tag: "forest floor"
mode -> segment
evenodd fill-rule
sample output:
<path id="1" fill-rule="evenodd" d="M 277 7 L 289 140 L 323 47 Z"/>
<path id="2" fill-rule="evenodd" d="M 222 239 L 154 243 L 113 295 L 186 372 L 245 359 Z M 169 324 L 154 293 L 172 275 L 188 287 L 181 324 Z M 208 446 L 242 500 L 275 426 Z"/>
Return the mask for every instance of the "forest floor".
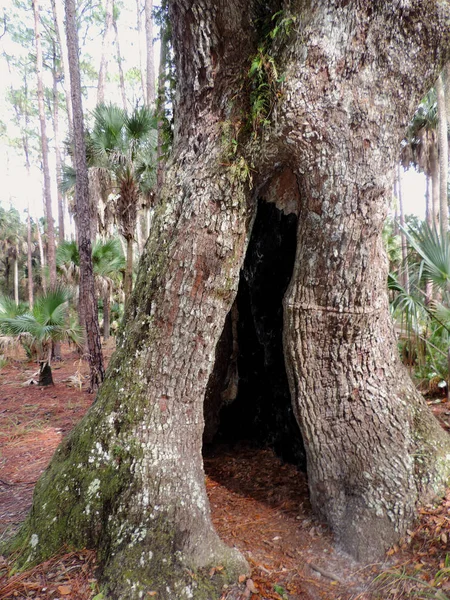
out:
<path id="1" fill-rule="evenodd" d="M 415 527 L 401 543 L 388 551 L 383 562 L 367 565 L 356 563 L 333 547 L 333 539 L 328 529 L 313 516 L 309 502 L 306 477 L 292 465 L 282 463 L 269 449 L 257 449 L 243 443 L 232 447 L 216 447 L 205 456 L 206 483 L 215 526 L 223 539 L 243 552 L 252 568 L 251 579 L 242 578 L 240 585 L 224 590 L 223 600 L 326 600 L 423 599 L 450 600 L 450 491 L 440 504 L 423 506 Z M 30 508 L 34 486 L 61 440 L 81 418 L 94 399 L 86 392 L 88 367 L 75 353 L 63 347 L 63 360 L 53 366 L 54 386 L 46 388 L 25 384 L 36 377 L 37 366 L 16 354 L 0 372 L 0 542 L 14 533 Z M 62 550 L 61 554 L 27 572 L 11 575 L 9 563 L 0 557 L 0 600 L 30 598 L 37 600 L 99 600 L 103 598 L 95 578 L 95 553 L 90 550 L 71 552 Z M 444 427 L 450 430 L 450 407 L 446 402 L 438 400 L 429 403 Z M 110 344 L 104 349 L 107 357 L 113 352 Z"/>

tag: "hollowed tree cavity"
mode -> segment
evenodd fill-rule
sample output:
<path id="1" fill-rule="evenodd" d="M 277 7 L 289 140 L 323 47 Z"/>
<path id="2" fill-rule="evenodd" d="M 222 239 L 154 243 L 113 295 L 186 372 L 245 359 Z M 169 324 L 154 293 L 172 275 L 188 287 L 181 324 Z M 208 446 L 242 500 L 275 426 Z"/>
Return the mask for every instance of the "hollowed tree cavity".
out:
<path id="1" fill-rule="evenodd" d="M 297 218 L 295 214 L 285 214 L 272 203 L 260 201 L 245 261 L 241 274 L 236 301 L 226 320 L 223 332 L 217 347 L 215 366 L 209 382 L 205 400 L 205 443 L 245 441 L 273 448 L 280 457 L 301 467 L 305 468 L 305 455 L 300 431 L 293 413 L 284 360 L 282 337 L 283 331 L 283 316 L 282 301 L 291 277 L 295 258 Z"/>

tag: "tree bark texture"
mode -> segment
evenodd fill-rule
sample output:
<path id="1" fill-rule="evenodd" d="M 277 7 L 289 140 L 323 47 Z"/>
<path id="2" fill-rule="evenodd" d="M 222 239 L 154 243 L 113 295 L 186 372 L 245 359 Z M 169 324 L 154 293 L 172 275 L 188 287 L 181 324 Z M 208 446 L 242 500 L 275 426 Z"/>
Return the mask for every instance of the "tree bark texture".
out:
<path id="1" fill-rule="evenodd" d="M 386 285 L 387 263 L 381 236 L 400 143 L 410 115 L 449 52 L 450 8 L 447 2 L 358 3 L 338 2 L 297 3 L 285 8 L 293 26 L 290 36 L 272 48 L 284 80 L 264 130 L 247 133 L 243 121 L 250 112 L 246 81 L 249 64 L 242 59 L 255 55 L 262 39 L 256 19 L 272 23 L 272 14 L 261 13 L 261 3 L 178 0 L 170 3 L 178 86 L 174 154 L 159 201 L 133 293 L 107 377 L 90 412 L 59 449 L 37 487 L 32 512 L 13 545 L 24 547 L 22 562 L 31 562 L 55 552 L 62 544 L 98 547 L 103 580 L 110 598 L 139 598 L 153 589 L 161 599 L 218 598 L 223 582 L 246 570 L 244 559 L 221 543 L 211 525 L 202 466 L 203 399 L 213 367 L 216 346 L 233 303 L 260 194 L 291 199 L 298 215 L 297 248 L 293 275 L 284 300 L 284 348 L 293 405 L 305 441 L 312 506 L 330 524 L 341 547 L 362 559 L 378 556 L 411 524 L 417 503 L 442 490 L 448 474 L 449 440 L 416 392 L 397 356 L 395 333 L 389 318 Z M 220 564 L 225 568 L 210 579 L 208 567 Z"/>
<path id="2" fill-rule="evenodd" d="M 47 249 L 47 255 L 51 286 L 56 286 L 56 257 L 55 240 L 54 223 L 52 209 L 50 174 L 48 158 L 49 151 L 48 146 L 48 140 L 46 130 L 46 121 L 44 101 L 44 93 L 42 75 L 43 63 L 40 28 L 40 10 L 38 0 L 33 0 L 35 32 L 36 62 L 37 88 L 41 142 L 44 183 L 45 208 L 47 223 L 47 234 L 48 238 Z"/>
<path id="3" fill-rule="evenodd" d="M 97 301 L 95 293 L 92 260 L 91 225 L 93 218 L 89 196 L 89 186 L 85 144 L 78 48 L 78 38 L 76 26 L 75 0 L 66 0 L 65 6 L 66 12 L 66 34 L 67 38 L 72 99 L 75 168 L 76 172 L 75 197 L 78 231 L 78 245 L 80 260 L 79 302 L 84 323 L 86 335 L 90 373 L 90 391 L 96 391 L 104 378 L 104 369 L 99 327 Z"/>

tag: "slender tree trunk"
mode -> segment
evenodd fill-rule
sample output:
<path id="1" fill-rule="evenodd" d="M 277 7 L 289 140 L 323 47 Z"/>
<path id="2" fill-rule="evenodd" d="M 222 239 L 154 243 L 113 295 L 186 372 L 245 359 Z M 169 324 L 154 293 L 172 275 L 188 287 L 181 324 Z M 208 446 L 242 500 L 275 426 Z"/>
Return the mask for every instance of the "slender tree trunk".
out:
<path id="1" fill-rule="evenodd" d="M 36 230 L 38 242 L 40 260 L 41 268 L 41 277 L 42 289 L 45 294 L 47 290 L 46 277 L 46 266 L 45 255 L 42 237 L 39 224 L 39 219 L 36 222 Z"/>
<path id="2" fill-rule="evenodd" d="M 90 371 L 90 391 L 96 391 L 104 378 L 104 370 L 99 327 L 97 302 L 94 287 L 94 279 L 92 263 L 92 250 L 90 230 L 90 225 L 93 217 L 90 205 L 83 118 L 81 88 L 78 52 L 78 37 L 76 23 L 76 17 L 75 0 L 66 0 L 65 6 L 66 14 L 66 28 L 72 96 L 74 143 L 74 151 L 76 175 L 76 209 L 78 228 L 78 244 L 80 259 L 80 288 L 79 300 L 85 325 Z"/>
<path id="3" fill-rule="evenodd" d="M 404 233 L 405 223 L 403 201 L 402 176 L 401 168 L 400 164 L 397 169 L 397 187 L 399 208 L 400 220 L 400 224 L 402 229 L 400 232 L 401 239 L 402 259 L 402 280 L 403 286 L 407 294 L 409 294 L 409 276 L 407 258 L 407 244 L 406 237 Z"/>
<path id="4" fill-rule="evenodd" d="M 133 238 L 126 238 L 126 264 L 124 282 L 125 305 L 126 305 L 131 295 L 132 288 L 133 282 L 133 262 L 134 242 Z"/>
<path id="5" fill-rule="evenodd" d="M 110 335 L 110 287 L 108 284 L 108 288 L 105 292 L 103 299 L 103 337 L 105 341 L 109 339 Z"/>
<path id="6" fill-rule="evenodd" d="M 30 205 L 30 201 L 28 201 L 27 216 L 27 262 L 28 280 L 27 284 L 28 292 L 28 301 L 30 310 L 33 310 L 34 300 L 33 273 L 32 258 L 32 233 L 31 222 Z"/>
<path id="7" fill-rule="evenodd" d="M 153 0 L 145 0 L 145 20 L 146 42 L 146 102 L 148 107 L 154 108 L 156 95 L 155 92 L 155 75 L 154 60 L 153 37 L 153 19 L 152 15 L 153 5 Z"/>
<path id="8" fill-rule="evenodd" d="M 145 104 L 147 104 L 146 93 L 146 89 L 144 75 L 143 61 L 142 42 L 142 30 L 141 7 L 141 0 L 136 0 L 137 27 L 138 44 L 139 54 L 139 68 L 141 85 L 142 93 L 142 98 Z"/>
<path id="9" fill-rule="evenodd" d="M 161 29 L 161 37 L 160 56 L 158 78 L 158 100 L 157 104 L 158 118 L 157 162 L 157 191 L 162 188 L 164 181 L 165 166 L 164 153 L 164 124 L 166 104 L 166 92 L 165 88 L 166 82 L 166 70 L 168 61 L 169 51 L 168 46 L 169 42 L 166 26 L 163 22 Z"/>
<path id="10" fill-rule="evenodd" d="M 59 131 L 59 109 L 58 86 L 58 74 L 56 68 L 56 56 L 55 49 L 54 47 L 53 68 L 53 118 L 54 140 L 55 154 L 57 191 L 58 207 L 58 238 L 60 243 L 64 242 L 65 238 L 64 215 L 64 198 L 61 190 L 62 172 L 61 149 L 61 143 Z"/>
<path id="11" fill-rule="evenodd" d="M 104 103 L 105 101 L 105 85 L 106 81 L 110 49 L 111 45 L 113 26 L 113 0 L 106 0 L 105 12 L 106 10 L 105 19 L 105 28 L 103 37 L 101 58 L 99 70 L 97 93 L 97 104 Z"/>
<path id="12" fill-rule="evenodd" d="M 123 72 L 122 61 L 119 42 L 119 35 L 118 31 L 117 22 L 114 16 L 114 1 L 113 4 L 113 24 L 115 36 L 116 53 L 117 57 L 117 61 L 119 72 L 120 92 L 121 90 L 122 105 L 125 112 L 127 112 L 127 105 L 125 85 L 124 74 Z"/>
<path id="13" fill-rule="evenodd" d="M 69 138 L 72 134 L 72 125 L 73 121 L 71 101 L 70 79 L 68 69 L 67 45 L 63 20 L 63 3 L 55 0 L 51 0 L 53 18 L 57 42 L 60 50 L 60 55 L 63 79 L 64 79 L 64 87 L 68 122 Z"/>
<path id="14" fill-rule="evenodd" d="M 416 391 L 398 357 L 395 333 L 389 317 L 386 285 L 387 263 L 381 235 L 405 121 L 440 67 L 433 62 L 440 51 L 450 53 L 450 6 L 446 3 L 424 1 L 410 5 L 405 29 L 405 3 L 301 3 L 291 7 L 296 24 L 291 38 L 273 48 L 274 59 L 283 66 L 283 93 L 275 94 L 271 127 L 267 125 L 256 140 L 241 130 L 236 153 L 226 153 L 225 119 L 237 125 L 249 103 L 241 85 L 248 72 L 248 60 L 260 47 L 252 18 L 261 2 L 215 0 L 192 7 L 190 0 L 170 2 L 178 83 L 174 153 L 118 341 L 105 382 L 91 411 L 60 448 L 36 489 L 32 513 L 11 547 L 22 547 L 21 563 L 47 556 L 65 542 L 75 547 L 97 546 L 105 591 L 111 599 L 138 599 L 155 590 L 161 600 L 217 599 L 223 591 L 223 583 L 247 569 L 240 555 L 222 545 L 211 524 L 202 466 L 203 402 L 224 323 L 236 297 L 239 276 L 260 197 L 265 189 L 299 215 L 294 272 L 284 300 L 284 348 L 293 405 L 305 441 L 312 506 L 332 527 L 340 546 L 362 560 L 378 556 L 404 533 L 413 520 L 417 503 L 443 491 L 449 472 L 450 441 Z M 209 570 L 214 564 L 225 567 L 219 572 Z M 270 13 L 265 16 L 269 24 L 277 17 Z"/>
<path id="15" fill-rule="evenodd" d="M 47 248 L 50 284 L 53 288 L 56 284 L 56 269 L 55 238 L 54 225 L 52 209 L 50 174 L 48 158 L 49 151 L 46 130 L 46 120 L 44 100 L 44 91 L 42 77 L 43 62 L 42 53 L 40 27 L 40 10 L 38 0 L 33 0 L 35 32 L 36 62 L 37 88 L 41 141 L 44 182 L 44 190 L 47 225 Z"/>
<path id="16" fill-rule="evenodd" d="M 446 109 L 444 86 L 442 73 L 438 78 L 435 85 L 437 94 L 438 114 L 439 121 L 438 126 L 439 167 L 439 196 L 440 218 L 440 227 L 441 237 L 443 238 L 447 235 L 449 219 L 448 212 L 448 133 Z"/>
<path id="17" fill-rule="evenodd" d="M 432 208 L 433 224 L 437 231 L 439 231 L 439 219 L 440 207 L 439 168 L 439 164 L 437 148 L 437 144 L 432 144 L 430 148 L 430 155 L 429 159 L 430 167 L 431 189 L 431 202 Z"/>
<path id="18" fill-rule="evenodd" d="M 14 298 L 16 306 L 20 305 L 19 304 L 19 281 L 18 258 L 18 253 L 19 253 L 17 245 L 16 244 L 13 260 L 14 283 Z"/>
<path id="19" fill-rule="evenodd" d="M 430 193 L 430 181 L 431 177 L 427 172 L 426 176 L 426 180 L 425 203 L 425 219 L 428 225 L 431 227 L 433 226 L 433 219 L 431 202 Z"/>
<path id="20" fill-rule="evenodd" d="M 430 192 L 430 175 L 426 172 L 426 186 L 425 199 L 426 205 L 425 216 L 426 222 L 431 229 L 433 226 L 433 216 L 431 203 Z M 433 286 L 431 281 L 427 280 L 425 284 L 425 302 L 427 306 L 431 302 L 433 293 Z"/>

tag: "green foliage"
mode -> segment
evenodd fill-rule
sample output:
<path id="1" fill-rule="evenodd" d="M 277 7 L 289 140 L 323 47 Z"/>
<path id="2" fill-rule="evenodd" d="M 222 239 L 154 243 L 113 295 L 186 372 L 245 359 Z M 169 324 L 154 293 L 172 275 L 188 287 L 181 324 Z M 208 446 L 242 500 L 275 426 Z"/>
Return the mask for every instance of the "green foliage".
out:
<path id="1" fill-rule="evenodd" d="M 444 387 L 449 378 L 448 361 L 448 354 L 450 346 L 450 233 L 442 239 L 435 229 L 424 223 L 419 226 L 413 224 L 403 231 L 409 245 L 408 277 L 410 290 L 406 290 L 393 273 L 389 274 L 388 285 L 392 297 L 391 308 L 394 317 L 401 328 L 400 348 L 404 362 L 415 367 L 416 376 L 426 384 L 426 389 L 435 391 L 440 387 Z M 428 295 L 431 286 L 434 291 L 434 300 L 430 301 L 425 290 L 428 284 Z"/>
<path id="2" fill-rule="evenodd" d="M 267 33 L 263 34 L 262 42 L 259 46 L 256 54 L 252 57 L 247 75 L 250 83 L 250 119 L 253 132 L 256 137 L 261 127 L 270 125 L 270 116 L 277 101 L 281 94 L 280 85 L 284 79 L 280 75 L 274 56 L 273 50 L 286 42 L 292 32 L 297 17 L 288 14 L 284 11 L 277 11 L 270 19 L 270 26 Z M 263 32 L 268 28 L 262 27 Z"/>
<path id="3" fill-rule="evenodd" d="M 66 287 L 59 286 L 38 297 L 35 302 L 33 309 L 25 312 L 19 312 L 15 315 L 11 315 L 11 307 L 5 304 L 5 315 L 7 310 L 10 316 L 0 316 L 0 331 L 6 335 L 15 337 L 35 352 L 40 359 L 44 360 L 48 357 L 52 342 L 69 340 L 79 346 L 82 341 L 82 332 L 80 327 L 69 320 L 68 309 L 68 302 L 70 295 Z"/>

